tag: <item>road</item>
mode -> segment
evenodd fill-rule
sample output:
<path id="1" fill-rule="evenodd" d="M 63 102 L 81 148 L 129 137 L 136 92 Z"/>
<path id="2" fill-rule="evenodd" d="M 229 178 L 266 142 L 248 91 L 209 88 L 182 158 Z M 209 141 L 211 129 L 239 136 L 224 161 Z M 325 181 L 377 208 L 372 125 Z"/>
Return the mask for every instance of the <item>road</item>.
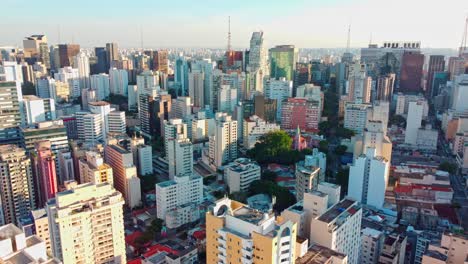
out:
<path id="1" fill-rule="evenodd" d="M 454 193 L 452 201 L 460 205 L 460 209 L 457 209 L 458 217 L 461 222 L 460 225 L 466 230 L 468 230 L 468 192 L 462 177 L 457 175 L 450 175 L 450 180 Z"/>

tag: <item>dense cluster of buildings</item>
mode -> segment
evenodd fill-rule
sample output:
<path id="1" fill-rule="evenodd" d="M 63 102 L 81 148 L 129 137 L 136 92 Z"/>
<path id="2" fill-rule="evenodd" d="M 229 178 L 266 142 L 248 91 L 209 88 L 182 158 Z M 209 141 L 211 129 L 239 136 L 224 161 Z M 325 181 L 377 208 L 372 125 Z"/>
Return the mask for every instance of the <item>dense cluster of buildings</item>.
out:
<path id="1" fill-rule="evenodd" d="M 468 172 L 468 49 L 461 49 L 458 56 L 425 55 L 419 42 L 384 42 L 382 47 L 372 44 L 362 49 L 358 59 L 348 50 L 343 54 L 316 58 L 292 45 L 279 45 L 268 49 L 263 31 L 252 33 L 249 50 L 233 51 L 229 43 L 227 51 L 180 52 L 176 50 L 120 50 L 116 42 L 86 50 L 77 44 L 49 45 L 46 35 L 32 35 L 24 39 L 22 48 L 0 47 L 0 263 L 197 263 L 205 257 L 207 263 L 393 263 L 467 263 L 468 237 L 462 220 L 467 201 L 463 178 Z M 265 166 L 250 154 L 266 135 L 282 130 L 292 139 L 291 154 L 299 157 L 273 179 L 265 179 Z M 286 190 L 293 200 L 283 211 L 278 209 L 274 192 Z M 252 184 L 266 181 L 274 187 L 264 193 L 252 191 Z M 460 170 L 449 171 L 438 164 L 451 162 Z M 330 140 L 325 148 L 320 142 Z M 333 128 L 323 132 L 325 126 Z"/>

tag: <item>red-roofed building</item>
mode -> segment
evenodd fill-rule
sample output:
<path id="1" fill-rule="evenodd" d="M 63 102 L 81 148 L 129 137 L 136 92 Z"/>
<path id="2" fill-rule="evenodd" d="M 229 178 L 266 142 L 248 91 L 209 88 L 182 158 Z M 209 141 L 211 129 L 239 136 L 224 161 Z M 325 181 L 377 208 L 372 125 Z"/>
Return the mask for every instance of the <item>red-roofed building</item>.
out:
<path id="1" fill-rule="evenodd" d="M 127 261 L 127 264 L 141 264 L 142 262 L 142 261 L 139 257 L 138 259 L 134 259 L 134 260 Z"/>

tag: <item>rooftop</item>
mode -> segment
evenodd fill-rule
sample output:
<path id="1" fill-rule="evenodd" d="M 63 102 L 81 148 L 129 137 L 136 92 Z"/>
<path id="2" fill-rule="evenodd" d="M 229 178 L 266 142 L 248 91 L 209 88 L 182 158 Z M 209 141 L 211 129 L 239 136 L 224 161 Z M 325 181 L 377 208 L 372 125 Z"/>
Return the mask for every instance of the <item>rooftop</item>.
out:
<path id="1" fill-rule="evenodd" d="M 296 264 L 324 264 L 331 263 L 330 259 L 333 258 L 337 258 L 342 260 L 348 257 L 346 255 L 330 249 L 319 245 L 314 244 L 309 247 L 308 251 L 303 257 L 299 258 L 296 260 Z"/>
<path id="2" fill-rule="evenodd" d="M 95 102 L 90 102 L 87 104 L 94 106 L 103 106 L 110 105 L 110 103 L 103 101 L 99 101 Z"/>
<path id="3" fill-rule="evenodd" d="M 332 222 L 334 220 L 340 215 L 352 207 L 356 202 L 356 201 L 348 199 L 347 200 L 346 198 L 341 201 L 335 205 L 319 217 L 318 220 L 328 223 Z"/>
<path id="4" fill-rule="evenodd" d="M 241 220 L 251 223 L 251 224 L 260 225 L 265 221 L 275 216 L 270 215 L 266 213 L 263 213 L 259 211 L 246 206 L 242 206 L 233 212 L 233 216 Z"/>
<path id="5" fill-rule="evenodd" d="M 447 255 L 443 254 L 440 252 L 433 250 L 427 250 L 424 255 L 432 258 L 440 260 L 445 261 L 448 259 Z"/>

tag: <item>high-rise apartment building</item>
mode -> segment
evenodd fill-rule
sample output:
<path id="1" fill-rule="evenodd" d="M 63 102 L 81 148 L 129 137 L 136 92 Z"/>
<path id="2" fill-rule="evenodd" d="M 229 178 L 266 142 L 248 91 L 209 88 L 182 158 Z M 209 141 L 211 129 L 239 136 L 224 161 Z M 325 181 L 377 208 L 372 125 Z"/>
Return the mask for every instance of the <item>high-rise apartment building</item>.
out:
<path id="1" fill-rule="evenodd" d="M 133 154 L 133 163 L 137 166 L 138 170 L 138 174 L 142 176 L 150 174 L 153 174 L 153 165 L 152 146 L 144 144 L 144 140 L 141 136 L 137 138 L 135 135 L 130 141 L 130 148 Z"/>
<path id="2" fill-rule="evenodd" d="M 291 81 L 293 80 L 296 67 L 296 63 L 298 62 L 298 49 L 293 46 L 295 45 L 282 45 L 269 49 L 270 68 L 270 77 L 278 79 L 282 77 L 286 78 L 286 80 Z"/>
<path id="3" fill-rule="evenodd" d="M 299 128 L 304 131 L 317 131 L 321 118 L 321 111 L 320 102 L 311 100 L 304 98 L 290 98 L 283 100 L 282 104 L 281 117 L 281 127 L 284 129 L 295 129 Z"/>
<path id="4" fill-rule="evenodd" d="M 126 118 L 125 111 L 114 111 L 116 110 L 109 112 L 108 117 L 108 132 L 111 133 L 117 133 L 124 134 L 126 131 Z"/>
<path id="5" fill-rule="evenodd" d="M 14 145 L 0 145 L 0 204 L 3 217 L 0 221 L 0 223 L 6 224 L 10 223 L 19 224 L 20 219 L 27 217 L 30 211 L 35 208 L 35 196 L 32 171 L 31 166 L 31 160 L 26 154 L 25 150 Z"/>
<path id="6" fill-rule="evenodd" d="M 156 193 L 157 215 L 158 219 L 166 219 L 166 215 L 171 213 L 173 211 L 180 209 L 185 208 L 189 205 L 200 205 L 203 200 L 203 184 L 202 177 L 189 175 L 178 175 L 172 180 L 162 182 L 155 185 Z"/>
<path id="7" fill-rule="evenodd" d="M 109 70 L 110 88 L 110 93 L 115 94 L 126 96 L 127 96 L 128 92 L 128 82 L 129 84 L 128 77 L 128 73 L 126 70 L 120 69 L 112 68 Z"/>
<path id="8" fill-rule="evenodd" d="M 187 59 L 183 57 L 178 57 L 175 62 L 174 77 L 174 81 L 178 84 L 178 88 L 179 88 L 177 91 L 178 95 L 184 96 L 188 95 L 188 74 L 189 68 L 188 64 Z"/>
<path id="9" fill-rule="evenodd" d="M 164 138 L 165 142 L 166 160 L 168 161 L 169 171 L 169 176 L 172 180 L 176 176 L 181 175 L 185 175 L 193 173 L 193 147 L 191 142 L 188 138 L 187 129 L 187 125 L 183 123 L 181 119 L 171 119 L 170 121 L 164 123 L 165 134 Z"/>
<path id="10" fill-rule="evenodd" d="M 47 37 L 44 35 L 32 35 L 28 37 L 26 37 L 23 41 L 23 45 L 24 49 L 25 57 L 36 58 L 41 62 L 44 64 L 47 69 L 50 69 L 50 63 L 49 48 L 47 42 Z"/>
<path id="11" fill-rule="evenodd" d="M 467 111 L 468 109 L 468 104 L 466 103 L 468 99 L 468 74 L 465 74 L 455 77 L 453 91 L 451 108 L 457 112 L 461 113 Z"/>
<path id="12" fill-rule="evenodd" d="M 395 74 L 385 74 L 387 75 L 379 76 L 377 80 L 376 94 L 375 98 L 376 100 L 385 101 L 389 102 L 392 101 L 395 82 Z"/>
<path id="13" fill-rule="evenodd" d="M 362 134 L 369 118 L 372 114 L 372 106 L 369 104 L 364 104 L 346 103 L 344 111 L 345 111 L 344 116 L 344 127 L 353 131 L 358 134 Z"/>
<path id="14" fill-rule="evenodd" d="M 277 108 L 278 110 L 276 114 L 276 118 L 279 119 L 281 118 L 282 101 L 290 97 L 292 97 L 293 93 L 293 85 L 292 81 L 287 81 L 284 77 L 277 79 L 267 79 L 265 82 L 264 86 L 265 96 L 266 98 L 273 99 L 277 101 Z"/>
<path id="15" fill-rule="evenodd" d="M 58 181 L 60 185 L 63 185 L 66 181 L 77 180 L 77 178 L 75 178 L 74 161 L 72 157 L 71 152 L 67 151 L 61 151 L 58 153 L 59 171 L 59 176 Z"/>
<path id="16" fill-rule="evenodd" d="M 57 193 L 56 198 L 47 204 L 46 208 L 49 219 L 49 224 L 52 246 L 53 255 L 67 263 L 126 263 L 125 238 L 123 212 L 123 208 L 124 200 L 120 192 L 116 191 L 110 183 L 96 184 L 89 183 L 78 185 L 75 183 L 70 183 L 67 191 Z"/>
<path id="17" fill-rule="evenodd" d="M 275 217 L 273 213 L 262 213 L 236 201 L 231 200 L 227 198 L 219 199 L 206 214 L 206 241 L 207 263 L 294 263 L 295 258 L 296 232 L 296 224 L 279 217 Z"/>
<path id="18" fill-rule="evenodd" d="M 243 119 L 243 129 L 242 133 L 243 143 L 244 148 L 249 149 L 253 148 L 258 141 L 260 137 L 269 132 L 275 131 L 276 130 L 280 130 L 280 126 L 276 124 L 267 122 L 255 115 L 251 116 L 251 117 Z"/>
<path id="19" fill-rule="evenodd" d="M 350 167 L 349 175 L 350 179 L 348 186 L 348 195 L 360 202 L 378 208 L 382 208 L 385 200 L 385 192 L 388 184 L 390 165 L 389 161 L 381 156 L 377 156 L 375 148 L 368 147 L 363 155 L 359 156 Z"/>
<path id="20" fill-rule="evenodd" d="M 25 119 L 27 125 L 31 125 L 37 122 L 50 121 L 56 119 L 55 100 L 50 98 L 46 99 L 42 98 L 32 95 L 23 95 L 23 100 Z"/>
<path id="21" fill-rule="evenodd" d="M 232 114 L 236 105 L 238 100 L 238 96 L 237 89 L 234 88 L 229 85 L 221 85 L 221 86 L 218 91 L 218 95 L 217 98 L 218 100 L 217 105 L 217 109 L 218 111 L 227 113 Z"/>
<path id="22" fill-rule="evenodd" d="M 201 71 L 196 71 L 192 70 L 189 74 L 188 93 L 195 107 L 204 107 L 205 105 L 205 85 L 204 87 L 205 76 L 203 72 Z"/>
<path id="23" fill-rule="evenodd" d="M 409 105 L 408 115 L 406 124 L 405 137 L 405 143 L 408 144 L 412 145 L 416 145 L 417 137 L 419 128 L 421 127 L 423 115 L 423 104 L 420 102 L 410 102 Z"/>
<path id="24" fill-rule="evenodd" d="M 171 118 L 179 119 L 183 119 L 190 115 L 191 115 L 192 110 L 191 97 L 185 96 L 181 96 L 174 99 L 172 99 L 171 110 Z"/>
<path id="25" fill-rule="evenodd" d="M 36 79 L 36 94 L 38 97 L 46 99 L 47 98 L 51 98 L 55 99 L 56 97 L 56 93 L 54 93 L 55 87 L 55 79 L 48 77 L 43 76 L 40 78 Z"/>
<path id="26" fill-rule="evenodd" d="M 383 125 L 381 121 L 372 120 L 368 120 L 367 124 L 363 132 L 363 136 L 359 135 L 353 137 L 354 143 L 354 158 L 357 158 L 362 155 L 366 153 L 367 148 L 374 148 L 376 151 L 376 156 L 383 156 L 386 160 L 391 161 L 392 147 L 392 143 L 390 139 L 386 134 L 385 130 L 383 129 Z"/>
<path id="27" fill-rule="evenodd" d="M 86 112 L 76 112 L 76 116 L 77 130 L 78 139 L 84 140 L 85 142 L 89 142 L 98 143 L 104 141 L 103 132 L 104 128 L 103 127 L 103 120 L 101 115 L 96 113 L 97 114 Z"/>
<path id="28" fill-rule="evenodd" d="M 367 70 L 365 64 L 360 64 L 356 63 L 351 66 L 349 79 L 349 83 L 348 90 L 349 100 L 356 103 L 369 103 L 371 98 L 372 81 L 371 77 L 367 76 Z"/>
<path id="29" fill-rule="evenodd" d="M 0 98 L 3 98 L 0 102 L 0 108 L 6 110 L 0 111 L 0 144 L 17 143 L 20 138 L 19 131 L 19 127 L 22 123 L 23 118 L 22 117 L 21 105 L 22 101 L 22 94 L 21 87 L 19 90 L 16 81 L 0 81 Z"/>
<path id="30" fill-rule="evenodd" d="M 104 73 L 108 73 L 110 67 L 109 66 L 108 58 L 107 53 L 105 47 L 95 47 L 94 52 L 97 59 L 97 62 L 94 70 L 93 73 L 98 74 Z"/>
<path id="31" fill-rule="evenodd" d="M 33 163 L 33 171 L 35 186 L 34 186 L 36 194 L 36 205 L 41 208 L 46 204 L 48 200 L 54 198 L 55 194 L 58 190 L 58 178 L 56 173 L 56 169 L 55 158 L 53 153 L 51 149 L 51 142 L 47 140 L 42 141 L 35 141 L 35 148 L 31 155 Z"/>
<path id="32" fill-rule="evenodd" d="M 156 72 L 151 71 L 147 70 L 137 75 L 136 80 L 138 95 L 145 94 L 151 94 L 153 89 L 159 86 L 159 77 Z"/>
<path id="33" fill-rule="evenodd" d="M 97 100 L 103 100 L 110 96 L 110 82 L 109 75 L 108 75 L 104 73 L 100 73 L 102 74 L 98 74 L 92 75 L 90 77 L 90 88 L 96 91 L 96 96 Z"/>
<path id="34" fill-rule="evenodd" d="M 91 183 L 95 184 L 108 183 L 114 186 L 113 168 L 109 164 L 105 163 L 103 158 L 100 153 L 93 151 L 86 151 L 84 156 L 79 158 L 78 163 L 78 167 L 79 177 L 77 177 L 81 183 Z"/>
<path id="35" fill-rule="evenodd" d="M 168 63 L 168 51 L 166 50 L 159 50 L 154 54 L 153 61 L 153 69 L 157 71 L 163 72 L 163 73 L 167 74 L 169 70 Z"/>
<path id="36" fill-rule="evenodd" d="M 236 159 L 237 157 L 237 143 L 238 139 L 237 134 L 237 121 L 232 120 L 231 116 L 230 116 L 225 113 L 216 113 L 215 117 L 216 123 L 215 131 L 214 136 L 209 137 L 209 151 L 210 163 L 217 167 L 221 166 L 226 163 Z"/>
<path id="37" fill-rule="evenodd" d="M 60 82 L 68 83 L 70 93 L 69 93 L 72 98 L 77 98 L 82 95 L 81 94 L 81 88 L 85 88 L 80 86 L 80 77 L 78 69 L 69 66 L 61 68 L 54 74 L 54 78 L 56 81 L 62 81 Z"/>
<path id="38" fill-rule="evenodd" d="M 324 246 L 342 253 L 346 254 L 348 258 L 349 264 L 359 264 L 358 260 L 360 251 L 360 245 L 361 235 L 360 237 L 362 214 L 362 209 L 358 202 L 349 198 L 345 198 L 321 215 L 312 219 L 310 226 L 310 230 L 314 230 L 314 232 L 310 232 L 310 242 Z"/>
<path id="39" fill-rule="evenodd" d="M 86 88 L 90 88 L 90 78 L 89 80 L 90 73 L 90 69 L 89 56 L 84 52 L 80 52 L 73 58 L 74 60 L 74 67 L 78 69 L 79 80 L 80 82 L 80 86 L 82 89 Z"/>
<path id="40" fill-rule="evenodd" d="M 126 202 L 126 204 L 129 208 L 133 208 L 141 204 L 141 193 L 140 180 L 137 176 L 137 170 L 133 163 L 133 153 L 117 145 L 107 145 L 105 148 L 105 160 L 113 169 L 114 186 L 117 190 L 121 192 Z"/>
<path id="41" fill-rule="evenodd" d="M 359 263 L 368 264 L 378 263 L 379 257 L 381 253 L 382 248 L 385 237 L 384 233 L 378 230 L 372 228 L 366 227 L 361 232 L 361 246 L 359 259 Z"/>
<path id="42" fill-rule="evenodd" d="M 433 87 L 434 81 L 434 75 L 439 72 L 443 72 L 445 68 L 445 60 L 443 55 L 430 55 L 427 73 L 426 92 L 426 97 L 431 98 L 438 95 L 437 90 L 438 92 L 438 87 Z"/>

